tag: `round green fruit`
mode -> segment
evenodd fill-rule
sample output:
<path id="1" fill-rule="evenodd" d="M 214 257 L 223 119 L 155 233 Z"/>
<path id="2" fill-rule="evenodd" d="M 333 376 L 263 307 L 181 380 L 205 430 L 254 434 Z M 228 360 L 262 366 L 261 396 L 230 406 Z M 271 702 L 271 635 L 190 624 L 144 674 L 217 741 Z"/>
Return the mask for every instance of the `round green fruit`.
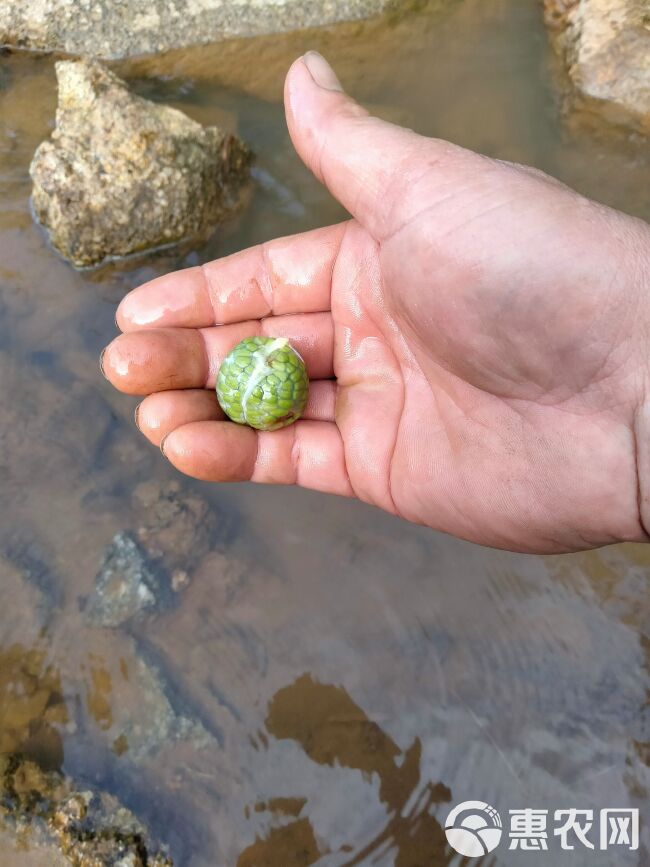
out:
<path id="1" fill-rule="evenodd" d="M 219 404 L 232 421 L 265 431 L 274 430 L 291 424 L 301 416 L 307 401 L 309 383 L 304 361 L 285 337 L 251 337 L 243 340 L 227 355 L 220 367 L 216 387 Z"/>

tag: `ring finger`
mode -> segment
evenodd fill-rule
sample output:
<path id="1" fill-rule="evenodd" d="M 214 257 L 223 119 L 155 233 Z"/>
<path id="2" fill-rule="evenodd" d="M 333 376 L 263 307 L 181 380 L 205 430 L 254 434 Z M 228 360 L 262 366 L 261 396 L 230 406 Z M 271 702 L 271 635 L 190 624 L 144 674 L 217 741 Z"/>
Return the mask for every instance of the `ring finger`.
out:
<path id="1" fill-rule="evenodd" d="M 159 446 L 164 438 L 171 432 L 184 425 L 194 422 L 225 420 L 225 416 L 219 405 L 214 391 L 204 389 L 169 390 L 152 394 L 143 400 L 136 409 L 136 423 L 140 431 L 155 445 Z M 307 420 L 332 422 L 335 416 L 336 385 L 331 379 L 311 382 L 307 404 L 301 417 Z"/>

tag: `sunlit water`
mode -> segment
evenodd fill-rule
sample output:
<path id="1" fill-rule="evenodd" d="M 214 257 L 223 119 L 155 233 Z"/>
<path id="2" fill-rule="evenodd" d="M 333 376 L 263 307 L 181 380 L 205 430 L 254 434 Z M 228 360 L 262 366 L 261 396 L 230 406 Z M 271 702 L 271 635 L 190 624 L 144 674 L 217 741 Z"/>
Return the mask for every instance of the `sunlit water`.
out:
<path id="1" fill-rule="evenodd" d="M 497 806 L 508 830 L 510 808 L 546 809 L 628 807 L 641 809 L 641 848 L 599 852 L 581 848 L 562 853 L 551 829 L 548 854 L 509 852 L 507 838 L 481 865 L 644 865 L 650 856 L 648 691 L 650 681 L 648 578 L 650 550 L 637 545 L 556 558 L 513 555 L 482 549 L 400 522 L 360 504 L 290 489 L 212 486 L 188 482 L 182 489 L 209 499 L 216 521 L 215 553 L 200 552 L 188 587 L 160 614 L 112 631 L 89 625 L 84 603 L 110 540 L 119 530 L 137 531 L 148 515 L 133 490 L 146 479 L 163 486 L 178 475 L 133 429 L 133 400 L 114 393 L 98 373 L 99 350 L 114 336 L 115 305 L 130 288 L 161 273 L 226 254 L 265 239 L 337 221 L 345 214 L 298 161 L 288 139 L 281 103 L 282 78 L 292 58 L 313 46 L 333 60 L 347 88 L 383 117 L 500 157 L 534 164 L 601 201 L 650 218 L 648 149 L 629 139 L 567 132 L 557 113 L 554 65 L 535 0 L 468 0 L 446 4 L 417 4 L 409 13 L 373 23 L 220 46 L 120 67 L 141 94 L 174 104 L 199 120 L 237 130 L 257 151 L 256 188 L 250 207 L 199 249 L 78 274 L 56 256 L 30 218 L 28 167 L 34 148 L 51 130 L 56 96 L 51 57 L 0 56 L 0 482 L 3 502 L 0 529 L 0 750 L 21 749 L 89 786 L 113 791 L 144 820 L 183 867 L 285 867 L 369 864 L 414 867 L 462 863 L 445 845 L 442 826 L 452 804 L 478 798 Z M 39 863 L 32 852 L 0 855 L 12 867 Z M 151 698 L 141 684 L 155 671 L 166 699 Z M 27 710 L 14 696 L 32 695 Z"/>

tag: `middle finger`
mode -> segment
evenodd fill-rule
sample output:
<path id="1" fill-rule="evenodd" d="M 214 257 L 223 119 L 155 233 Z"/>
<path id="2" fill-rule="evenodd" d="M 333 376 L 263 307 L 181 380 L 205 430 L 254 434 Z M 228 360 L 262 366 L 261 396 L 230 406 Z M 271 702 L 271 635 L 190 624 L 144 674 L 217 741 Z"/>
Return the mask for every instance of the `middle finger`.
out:
<path id="1" fill-rule="evenodd" d="M 102 357 L 102 369 L 107 379 L 117 388 L 126 393 L 139 395 L 172 389 L 214 387 L 219 368 L 226 355 L 244 338 L 259 335 L 287 338 L 304 359 L 309 379 L 327 379 L 333 377 L 333 324 L 330 312 L 282 316 L 202 329 L 149 329 L 120 335 L 105 350 Z"/>

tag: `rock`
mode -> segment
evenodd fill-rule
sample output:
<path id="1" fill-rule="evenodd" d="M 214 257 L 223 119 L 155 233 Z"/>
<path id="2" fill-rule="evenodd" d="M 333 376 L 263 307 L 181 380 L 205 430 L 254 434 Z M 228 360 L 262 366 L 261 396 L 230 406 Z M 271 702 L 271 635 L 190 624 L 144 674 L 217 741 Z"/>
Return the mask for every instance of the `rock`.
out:
<path id="1" fill-rule="evenodd" d="M 134 815 L 109 794 L 78 791 L 72 782 L 56 771 L 46 772 L 34 763 L 15 756 L 0 758 L 0 829 L 13 832 L 26 850 L 51 854 L 51 864 L 60 864 L 62 855 L 65 863 L 81 867 L 172 867 L 172 861 L 165 852 L 152 850 L 146 830 Z"/>
<path id="2" fill-rule="evenodd" d="M 124 703 L 114 709 L 114 729 L 120 731 L 112 747 L 118 754 L 127 752 L 131 761 L 137 764 L 174 742 L 190 742 L 196 751 L 208 747 L 213 749 L 219 744 L 203 725 L 174 693 L 171 686 L 164 677 L 156 664 L 146 659 L 144 648 L 138 650 L 140 655 L 135 657 L 129 671 L 132 682 L 130 689 L 122 688 Z"/>
<path id="3" fill-rule="evenodd" d="M 187 577 L 208 552 L 226 539 L 230 534 L 231 526 L 222 514 L 218 515 L 206 500 L 189 489 L 185 489 L 175 480 L 162 486 L 157 481 L 146 481 L 137 486 L 133 496 L 134 504 L 142 516 L 142 523 L 137 532 L 138 541 L 153 561 L 161 562 L 170 574 L 185 573 Z M 187 580 L 179 574 L 171 581 L 182 586 Z"/>
<path id="4" fill-rule="evenodd" d="M 173 481 L 161 486 L 157 481 L 146 481 L 137 486 L 133 496 L 134 506 L 142 521 L 135 534 L 127 530 L 116 534 L 109 546 L 95 580 L 95 588 L 87 603 L 86 612 L 90 623 L 114 628 L 148 612 L 158 611 L 172 605 L 177 594 L 186 588 L 196 567 L 211 550 L 223 542 L 228 533 L 228 522 L 221 519 L 206 500 Z"/>
<path id="5" fill-rule="evenodd" d="M 116 627 L 141 614 L 162 604 L 169 591 L 169 583 L 165 574 L 153 569 L 142 549 L 128 532 L 121 532 L 114 537 L 106 553 L 104 561 L 96 577 L 95 588 L 87 607 L 87 615 L 90 622 L 101 626 Z"/>
<path id="6" fill-rule="evenodd" d="M 176 109 L 150 102 L 131 93 L 125 83 L 95 61 L 61 61 L 56 66 L 60 94 L 53 136 L 38 147 L 30 168 L 33 185 L 32 203 L 37 219 L 47 228 L 53 245 L 76 266 L 94 265 L 109 257 L 119 257 L 203 234 L 242 202 L 242 183 L 248 179 L 251 152 L 239 139 L 214 127 L 203 127 Z"/>
<path id="7" fill-rule="evenodd" d="M 205 729 L 195 708 L 179 694 L 166 669 L 159 664 L 157 655 L 147 647 L 143 638 L 135 639 L 127 635 L 120 635 L 118 660 L 95 658 L 89 665 L 85 678 L 86 709 L 101 732 L 102 743 L 119 756 L 127 756 L 131 764 L 139 765 L 154 756 L 157 761 L 160 752 L 171 748 L 173 744 L 190 744 L 194 750 L 218 746 L 218 740 Z M 109 650 L 112 642 L 99 644 Z"/>
<path id="8" fill-rule="evenodd" d="M 112 772 L 114 755 L 119 757 L 122 769 L 146 766 L 153 768 L 166 761 L 174 750 L 193 754 L 206 748 L 211 754 L 222 745 L 221 731 L 214 725 L 188 691 L 182 674 L 176 676 L 162 656 L 141 631 L 88 630 L 77 625 L 58 639 L 58 651 L 65 659 L 60 675 L 72 702 L 68 701 L 72 722 L 65 726 L 66 769 L 85 774 Z M 92 649 L 90 653 L 84 650 L 79 660 L 79 647 Z M 15 751 L 25 752 L 21 743 Z"/>
<path id="9" fill-rule="evenodd" d="M 235 36 L 246 36 L 274 33 L 367 18 L 394 4 L 395 0 L 239 0 L 235 4 L 216 0 L 153 0 L 131 0 L 72 3 L 68 0 L 4 0 L 0 6 L 0 43 L 112 59 L 130 57 L 212 42 Z"/>
<path id="10" fill-rule="evenodd" d="M 0 650 L 0 756 L 17 751 L 27 755 L 50 767 L 59 767 L 63 757 L 63 751 L 60 729 L 69 720 L 59 672 L 47 662 L 44 650 L 15 643 Z"/>
<path id="11" fill-rule="evenodd" d="M 565 63 L 571 87 L 567 102 L 567 107 L 584 115 L 587 120 L 600 116 L 614 125 L 631 127 L 646 134 L 650 134 L 650 9 L 647 0 L 545 0 L 545 17 L 553 35 L 556 46 Z"/>

